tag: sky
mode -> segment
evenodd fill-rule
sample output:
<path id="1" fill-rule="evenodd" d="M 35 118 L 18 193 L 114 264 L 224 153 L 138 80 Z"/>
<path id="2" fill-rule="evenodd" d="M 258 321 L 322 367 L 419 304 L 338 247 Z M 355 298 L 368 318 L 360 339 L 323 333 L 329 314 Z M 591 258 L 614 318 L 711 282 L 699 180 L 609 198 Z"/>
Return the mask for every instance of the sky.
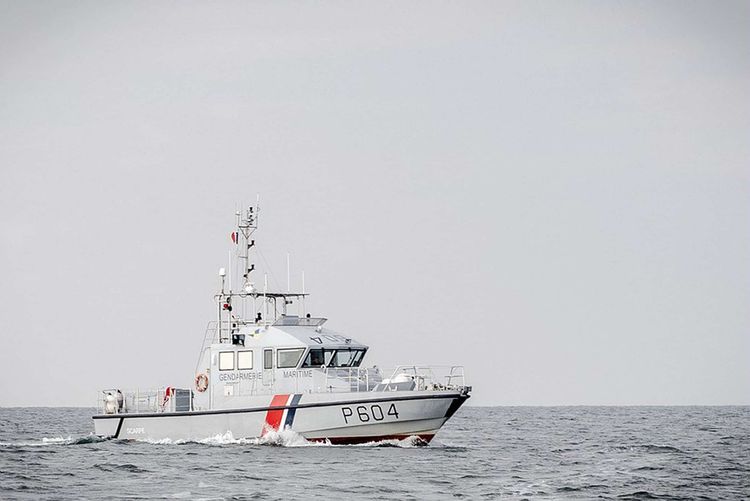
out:
<path id="1" fill-rule="evenodd" d="M 365 363 L 384 367 L 407 363 L 465 366 L 474 405 L 714 405 L 750 403 L 750 3 L 697 1 L 247 2 L 0 1 L 0 6 L 0 305 L 0 406 L 94 406 L 100 389 L 190 385 L 207 321 L 213 320 L 218 267 L 226 265 L 235 208 L 262 197 L 258 244 L 268 263 L 272 285 L 285 286 L 287 251 L 296 285 L 304 269 L 311 313 L 329 318 L 327 326 L 371 346 Z"/>

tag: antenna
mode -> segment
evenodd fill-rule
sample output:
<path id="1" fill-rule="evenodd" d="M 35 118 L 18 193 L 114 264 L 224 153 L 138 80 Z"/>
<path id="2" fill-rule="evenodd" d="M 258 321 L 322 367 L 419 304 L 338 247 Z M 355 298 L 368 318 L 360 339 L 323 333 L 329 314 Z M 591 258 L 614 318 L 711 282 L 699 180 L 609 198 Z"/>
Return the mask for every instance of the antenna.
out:
<path id="1" fill-rule="evenodd" d="M 267 322 L 268 316 L 268 302 L 266 296 L 266 294 L 268 286 L 267 273 L 264 273 L 264 297 L 263 295 L 264 303 L 264 321 Z"/>
<path id="2" fill-rule="evenodd" d="M 219 270 L 219 275 L 221 278 L 221 290 L 220 294 L 217 299 L 217 340 L 221 343 L 221 337 L 222 331 L 221 327 L 222 321 L 222 305 L 223 301 L 226 271 L 222 266 Z"/>
<path id="3" fill-rule="evenodd" d="M 238 250 L 238 256 L 242 266 L 242 277 L 244 281 L 241 288 L 247 291 L 252 290 L 250 278 L 250 273 L 255 270 L 255 264 L 249 262 L 249 254 L 250 250 L 255 244 L 255 240 L 251 240 L 250 237 L 258 228 L 258 222 L 259 204 L 254 207 L 252 205 L 245 210 L 236 212 L 238 229 L 236 243 L 238 246 L 242 240 L 242 245 Z M 240 233 L 243 238 L 240 238 Z"/>
<path id="4" fill-rule="evenodd" d="M 287 252 L 287 292 L 289 293 L 291 292 L 290 277 L 290 254 L 291 253 Z"/>

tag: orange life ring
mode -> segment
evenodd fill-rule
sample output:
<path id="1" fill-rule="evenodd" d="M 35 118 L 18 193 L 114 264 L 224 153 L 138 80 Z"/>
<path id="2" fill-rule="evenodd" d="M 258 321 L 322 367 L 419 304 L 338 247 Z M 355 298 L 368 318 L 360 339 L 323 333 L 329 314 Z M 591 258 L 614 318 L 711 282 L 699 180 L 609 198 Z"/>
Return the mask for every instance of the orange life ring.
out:
<path id="1" fill-rule="evenodd" d="M 198 392 L 204 392 L 208 388 L 209 380 L 207 374 L 201 373 L 196 376 L 195 381 L 196 388 Z"/>
<path id="2" fill-rule="evenodd" d="M 163 407 L 166 406 L 166 405 L 170 398 L 174 393 L 174 388 L 170 387 L 166 387 L 165 392 L 161 406 Z"/>

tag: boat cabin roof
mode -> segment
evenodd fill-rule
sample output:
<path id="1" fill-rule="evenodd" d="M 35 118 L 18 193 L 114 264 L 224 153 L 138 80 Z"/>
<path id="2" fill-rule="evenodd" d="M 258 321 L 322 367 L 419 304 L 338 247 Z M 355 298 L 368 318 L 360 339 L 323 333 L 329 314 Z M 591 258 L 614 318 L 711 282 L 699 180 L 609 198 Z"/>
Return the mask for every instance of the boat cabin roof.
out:
<path id="1" fill-rule="evenodd" d="M 352 338 L 323 327 L 322 324 L 326 319 L 288 317 L 281 317 L 288 320 L 284 322 L 277 322 L 271 325 L 244 325 L 239 327 L 226 342 L 214 345 L 225 348 L 228 344 L 249 347 L 260 347 L 264 348 L 275 347 L 305 347 L 333 349 L 348 349 L 367 350 L 368 346 Z M 293 319 L 301 320 L 303 324 L 307 322 L 310 325 L 301 325 Z"/>

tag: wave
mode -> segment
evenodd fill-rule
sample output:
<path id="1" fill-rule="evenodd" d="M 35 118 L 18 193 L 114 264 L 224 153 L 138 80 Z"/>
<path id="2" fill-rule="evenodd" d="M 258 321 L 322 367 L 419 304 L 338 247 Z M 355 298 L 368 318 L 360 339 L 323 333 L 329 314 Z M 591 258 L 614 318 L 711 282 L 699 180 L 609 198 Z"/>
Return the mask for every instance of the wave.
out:
<path id="1" fill-rule="evenodd" d="M 136 465 L 129 463 L 122 464 L 104 463 L 98 463 L 94 464 L 94 468 L 98 469 L 105 472 L 119 472 L 121 471 L 131 473 L 150 473 L 150 471 L 142 468 Z"/>
<path id="2" fill-rule="evenodd" d="M 75 438 L 71 436 L 65 437 L 43 437 L 39 440 L 18 442 L 0 442 L 0 447 L 32 447 L 55 446 L 62 446 L 88 444 L 102 442 L 110 440 L 109 438 L 103 438 L 92 434 Z"/>
<path id="3" fill-rule="evenodd" d="M 664 453 L 684 453 L 686 452 L 676 447 L 665 445 L 648 444 L 640 446 L 644 449 L 649 452 Z"/>
<path id="4" fill-rule="evenodd" d="M 235 438 L 231 431 L 202 439 L 186 440 L 175 440 L 167 438 L 155 440 L 149 439 L 136 439 L 135 442 L 146 443 L 156 445 L 176 445 L 197 444 L 213 446 L 240 445 L 272 446 L 291 447 L 315 446 L 326 445 L 320 443 L 307 441 L 305 438 L 293 431 L 288 429 L 283 431 L 271 431 L 262 437 L 254 438 Z"/>
<path id="5" fill-rule="evenodd" d="M 685 451 L 676 447 L 671 446 L 667 445 L 649 444 L 639 444 L 637 445 L 623 445 L 615 446 L 614 449 L 621 450 L 633 451 L 638 450 L 643 450 L 647 452 L 658 453 L 673 453 L 684 454 Z"/>
<path id="6" fill-rule="evenodd" d="M 351 447 L 395 447 L 404 448 L 423 447 L 429 445 L 427 441 L 417 436 L 410 436 L 403 439 L 392 439 L 368 442 L 360 444 L 351 445 Z"/>
<path id="7" fill-rule="evenodd" d="M 622 494 L 617 496 L 618 499 L 631 500 L 641 500 L 660 499 L 660 496 L 654 494 L 648 491 L 637 491 L 635 492 L 626 494 Z"/>
<path id="8" fill-rule="evenodd" d="M 402 448 L 421 447 L 429 444 L 418 436 L 411 436 L 400 440 L 394 439 L 368 442 L 360 444 L 347 445 L 333 444 L 329 441 L 311 441 L 289 428 L 282 431 L 270 431 L 262 437 L 250 438 L 236 438 L 229 432 L 198 440 L 174 440 L 170 439 L 150 440 L 135 440 L 139 442 L 160 445 L 174 445 L 197 444 L 212 446 L 240 445 L 286 447 L 397 447 Z"/>
<path id="9" fill-rule="evenodd" d="M 287 429 L 282 431 L 271 431 L 262 437 L 250 438 L 235 438 L 231 432 L 220 434 L 202 439 L 184 440 L 161 439 L 157 440 L 146 439 L 126 440 L 120 440 L 109 438 L 103 438 L 92 434 L 80 437 L 43 437 L 38 440 L 15 442 L 0 442 L 0 447 L 16 448 L 21 447 L 68 446 L 99 443 L 113 440 L 120 443 L 144 443 L 156 445 L 177 445 L 196 444 L 212 446 L 242 445 L 257 446 L 294 447 L 391 447 L 404 448 L 423 447 L 429 444 L 418 436 L 412 436 L 401 439 L 389 439 L 349 445 L 333 444 L 328 441 L 311 441 L 292 430 Z M 440 448 L 442 444 L 436 442 L 432 445 Z"/>

